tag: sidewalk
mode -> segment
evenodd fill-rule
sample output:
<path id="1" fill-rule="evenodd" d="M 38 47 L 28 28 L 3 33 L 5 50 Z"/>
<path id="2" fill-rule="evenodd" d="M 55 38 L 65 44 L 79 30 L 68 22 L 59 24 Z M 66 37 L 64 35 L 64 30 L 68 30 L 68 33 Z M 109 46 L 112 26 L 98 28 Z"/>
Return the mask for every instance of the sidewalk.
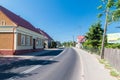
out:
<path id="1" fill-rule="evenodd" d="M 84 80 L 118 80 L 116 78 L 111 76 L 108 69 L 105 69 L 104 65 L 99 63 L 99 62 L 95 56 L 91 54 L 90 54 L 87 52 L 83 50 L 75 48 L 78 53 L 80 53 L 82 60 L 83 64 L 82 64 L 84 68 Z"/>

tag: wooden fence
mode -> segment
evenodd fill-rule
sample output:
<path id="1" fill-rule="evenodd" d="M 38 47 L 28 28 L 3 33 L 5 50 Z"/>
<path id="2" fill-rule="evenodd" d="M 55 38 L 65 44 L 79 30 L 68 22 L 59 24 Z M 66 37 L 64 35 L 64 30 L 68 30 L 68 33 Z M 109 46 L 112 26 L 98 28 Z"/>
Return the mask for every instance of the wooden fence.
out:
<path id="1" fill-rule="evenodd" d="M 120 71 L 120 49 L 110 49 L 106 48 L 105 51 L 104 58 L 115 68 L 119 71 Z"/>

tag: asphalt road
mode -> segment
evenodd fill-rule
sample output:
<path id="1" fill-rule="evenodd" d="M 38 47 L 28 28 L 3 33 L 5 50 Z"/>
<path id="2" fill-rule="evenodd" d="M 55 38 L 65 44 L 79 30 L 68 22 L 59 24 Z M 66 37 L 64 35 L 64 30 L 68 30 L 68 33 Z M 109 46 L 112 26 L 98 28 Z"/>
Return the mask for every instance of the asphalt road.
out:
<path id="1" fill-rule="evenodd" d="M 54 50 L 45 54 L 39 55 L 37 55 L 31 58 L 20 60 L 7 65 L 1 65 L 0 68 L 0 80 L 81 80 L 80 77 L 81 69 L 80 71 L 81 67 L 80 62 L 80 57 L 79 57 L 77 52 L 72 48 L 67 48 L 63 50 Z"/>

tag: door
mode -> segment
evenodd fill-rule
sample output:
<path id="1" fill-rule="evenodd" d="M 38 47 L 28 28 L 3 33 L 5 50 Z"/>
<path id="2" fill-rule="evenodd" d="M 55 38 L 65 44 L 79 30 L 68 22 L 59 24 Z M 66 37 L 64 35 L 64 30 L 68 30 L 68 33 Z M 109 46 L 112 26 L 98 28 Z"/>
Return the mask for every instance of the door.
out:
<path id="1" fill-rule="evenodd" d="M 37 40 L 33 39 L 33 49 L 36 49 L 36 41 Z"/>

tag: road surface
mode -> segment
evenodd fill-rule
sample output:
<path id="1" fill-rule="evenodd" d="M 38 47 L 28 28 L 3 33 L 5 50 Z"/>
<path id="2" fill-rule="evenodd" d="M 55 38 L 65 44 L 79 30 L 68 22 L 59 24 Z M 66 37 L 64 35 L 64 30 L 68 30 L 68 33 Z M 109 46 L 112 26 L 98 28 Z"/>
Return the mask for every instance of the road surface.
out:
<path id="1" fill-rule="evenodd" d="M 72 48 L 67 48 L 63 50 L 59 49 L 61 50 L 54 50 L 45 54 L 39 55 L 34 56 L 26 59 L 22 59 L 18 61 L 11 63 L 12 64 L 2 65 L 0 67 L 0 80 L 83 80 L 81 79 L 80 79 L 81 71 L 80 58 L 77 52 Z"/>

